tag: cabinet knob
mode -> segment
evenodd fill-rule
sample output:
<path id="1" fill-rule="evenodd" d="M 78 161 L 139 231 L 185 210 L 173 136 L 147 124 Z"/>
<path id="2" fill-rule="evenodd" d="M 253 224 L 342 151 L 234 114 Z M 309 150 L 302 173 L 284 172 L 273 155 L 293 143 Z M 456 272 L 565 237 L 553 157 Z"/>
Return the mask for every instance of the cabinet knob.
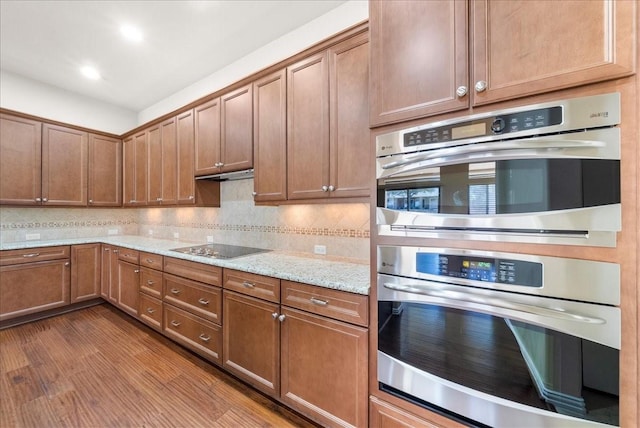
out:
<path id="1" fill-rule="evenodd" d="M 456 93 L 458 97 L 463 97 L 467 94 L 468 90 L 468 88 L 467 87 L 463 85 L 464 86 L 460 86 L 456 89 Z"/>
<path id="2" fill-rule="evenodd" d="M 39 197 L 38 197 L 34 200 L 37 202 L 41 202 L 42 199 Z"/>
<path id="3" fill-rule="evenodd" d="M 487 88 L 487 82 L 485 81 L 478 81 L 477 83 L 476 81 L 475 88 L 476 92 L 482 92 L 486 90 Z"/>
<path id="4" fill-rule="evenodd" d="M 43 198 L 42 200 L 43 202 L 47 202 L 48 200 L 48 198 Z"/>
<path id="5" fill-rule="evenodd" d="M 328 191 L 331 192 L 335 191 L 335 187 L 333 185 L 329 185 L 331 186 L 328 186 Z"/>
<path id="6" fill-rule="evenodd" d="M 141 271 L 139 269 L 135 269 L 134 272 L 134 273 L 138 273 Z"/>
<path id="7" fill-rule="evenodd" d="M 120 251 L 116 249 L 113 250 L 114 253 L 118 253 Z"/>
<path id="8" fill-rule="evenodd" d="M 93 203 L 93 200 L 91 199 L 90 198 L 88 202 L 91 204 Z"/>
<path id="9" fill-rule="evenodd" d="M 323 192 L 327 192 L 329 189 L 329 187 L 325 185 L 323 185 L 321 189 Z"/>
<path id="10" fill-rule="evenodd" d="M 272 313 L 272 317 L 273 319 L 277 319 L 279 314 L 277 312 L 273 312 L 275 313 Z"/>
<path id="11" fill-rule="evenodd" d="M 156 200 L 157 201 L 162 201 L 162 198 L 161 197 L 157 197 Z"/>
<path id="12" fill-rule="evenodd" d="M 104 252 L 105 251 L 109 252 L 111 250 L 108 248 L 104 248 Z"/>
<path id="13" fill-rule="evenodd" d="M 253 197 L 257 196 L 257 192 L 253 191 L 252 194 L 252 196 L 255 196 Z"/>
<path id="14" fill-rule="evenodd" d="M 70 266 L 70 262 L 67 262 L 63 265 L 67 266 Z"/>
<path id="15" fill-rule="evenodd" d="M 193 194 L 192 196 L 191 194 L 188 198 L 189 200 L 193 200 L 194 198 Z"/>
<path id="16" fill-rule="evenodd" d="M 278 319 L 281 323 L 282 322 L 285 320 L 286 316 L 283 314 L 279 316 L 278 315 Z"/>

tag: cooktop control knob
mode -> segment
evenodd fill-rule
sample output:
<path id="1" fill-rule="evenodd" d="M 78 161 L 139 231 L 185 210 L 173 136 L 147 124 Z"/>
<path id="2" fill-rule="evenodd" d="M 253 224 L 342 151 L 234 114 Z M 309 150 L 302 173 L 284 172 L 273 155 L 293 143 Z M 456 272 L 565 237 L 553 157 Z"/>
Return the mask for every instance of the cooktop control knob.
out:
<path id="1" fill-rule="evenodd" d="M 498 117 L 492 122 L 491 129 L 494 133 L 499 133 L 503 131 L 505 127 L 505 123 L 504 119 Z"/>

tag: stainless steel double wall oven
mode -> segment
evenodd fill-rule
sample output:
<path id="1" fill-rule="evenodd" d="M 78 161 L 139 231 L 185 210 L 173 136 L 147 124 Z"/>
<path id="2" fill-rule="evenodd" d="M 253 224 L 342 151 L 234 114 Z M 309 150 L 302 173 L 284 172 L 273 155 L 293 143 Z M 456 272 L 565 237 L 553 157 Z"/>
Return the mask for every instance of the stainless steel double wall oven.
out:
<path id="1" fill-rule="evenodd" d="M 615 263 L 541 255 L 465 249 L 464 242 L 479 241 L 601 247 L 616 247 L 616 234 L 621 228 L 620 179 L 620 94 L 614 93 L 527 106 L 439 122 L 377 137 L 377 235 L 408 238 L 411 245 L 380 245 L 377 250 L 378 346 L 378 379 L 381 389 L 470 425 L 553 427 L 619 425 L 620 267 Z M 443 239 L 457 242 L 456 248 L 444 248 L 436 243 Z"/>

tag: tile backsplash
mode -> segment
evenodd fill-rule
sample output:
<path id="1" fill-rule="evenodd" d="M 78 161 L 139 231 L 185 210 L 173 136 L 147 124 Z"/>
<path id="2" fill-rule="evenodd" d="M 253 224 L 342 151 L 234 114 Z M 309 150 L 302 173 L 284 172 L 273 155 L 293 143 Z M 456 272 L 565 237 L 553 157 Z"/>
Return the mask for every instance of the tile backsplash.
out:
<path id="1" fill-rule="evenodd" d="M 215 242 L 301 252 L 312 253 L 315 245 L 325 245 L 328 255 L 367 260 L 369 256 L 369 203 L 343 204 L 321 204 L 266 206 L 255 206 L 251 194 L 253 190 L 253 180 L 221 182 L 221 208 L 185 207 L 160 207 L 131 209 L 61 208 L 32 208 L 0 207 L 0 241 L 5 243 L 24 241 L 39 234 L 41 240 L 82 237 L 105 236 L 117 229 L 118 236 L 124 234 L 201 243 L 205 243 L 209 235 Z"/>

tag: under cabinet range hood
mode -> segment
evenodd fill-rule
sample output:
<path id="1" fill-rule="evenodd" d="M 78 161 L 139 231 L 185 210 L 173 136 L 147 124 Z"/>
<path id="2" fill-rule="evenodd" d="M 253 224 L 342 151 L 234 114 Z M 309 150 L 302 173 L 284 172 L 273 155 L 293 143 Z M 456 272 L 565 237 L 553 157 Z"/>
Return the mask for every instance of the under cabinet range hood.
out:
<path id="1" fill-rule="evenodd" d="M 250 179 L 254 177 L 254 169 L 248 169 L 246 170 L 237 171 L 201 176 L 194 177 L 197 180 L 224 181 L 240 180 L 245 179 Z"/>

